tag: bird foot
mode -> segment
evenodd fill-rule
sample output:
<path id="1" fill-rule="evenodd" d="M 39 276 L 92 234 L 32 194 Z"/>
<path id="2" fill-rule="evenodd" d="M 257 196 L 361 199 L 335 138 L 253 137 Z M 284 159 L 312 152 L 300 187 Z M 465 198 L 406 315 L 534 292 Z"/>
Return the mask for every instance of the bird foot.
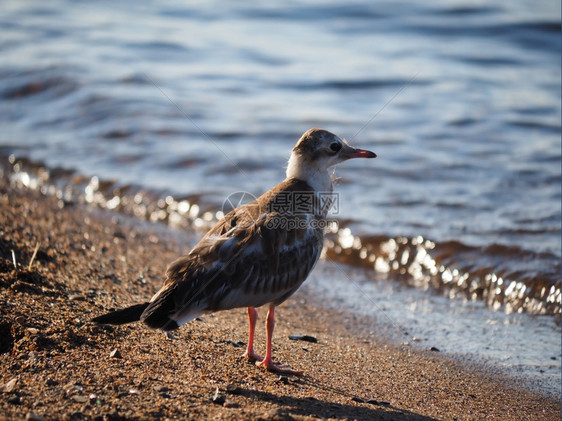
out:
<path id="1" fill-rule="evenodd" d="M 250 361 L 258 363 L 263 361 L 264 359 L 265 358 L 261 356 L 253 352 L 254 351 L 250 352 L 246 351 L 243 355 L 243 359 L 244 358 Z"/>
<path id="2" fill-rule="evenodd" d="M 272 359 L 264 359 L 260 361 L 256 361 L 256 365 L 263 367 L 268 371 L 277 373 L 293 375 L 301 375 L 304 373 L 301 371 L 295 370 L 288 366 L 283 364 L 278 364 L 274 363 Z"/>

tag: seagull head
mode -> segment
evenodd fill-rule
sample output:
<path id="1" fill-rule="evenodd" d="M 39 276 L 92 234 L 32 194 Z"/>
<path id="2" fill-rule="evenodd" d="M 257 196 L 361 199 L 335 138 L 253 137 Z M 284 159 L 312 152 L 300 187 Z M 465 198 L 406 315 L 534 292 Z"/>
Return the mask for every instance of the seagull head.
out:
<path id="1" fill-rule="evenodd" d="M 377 158 L 376 154 L 370 151 L 352 147 L 349 143 L 330 132 L 322 129 L 314 128 L 304 133 L 295 146 L 292 151 L 287 170 L 287 177 L 292 177 L 310 181 L 312 177 L 317 177 L 321 174 L 327 174 L 328 169 L 344 161 L 354 158 Z"/>
<path id="2" fill-rule="evenodd" d="M 314 128 L 304 133 L 295 146 L 292 151 L 291 159 L 295 158 L 304 165 L 308 165 L 316 168 L 321 171 L 326 170 L 344 161 L 354 158 L 376 158 L 376 154 L 370 151 L 354 148 L 345 141 L 329 131 Z"/>

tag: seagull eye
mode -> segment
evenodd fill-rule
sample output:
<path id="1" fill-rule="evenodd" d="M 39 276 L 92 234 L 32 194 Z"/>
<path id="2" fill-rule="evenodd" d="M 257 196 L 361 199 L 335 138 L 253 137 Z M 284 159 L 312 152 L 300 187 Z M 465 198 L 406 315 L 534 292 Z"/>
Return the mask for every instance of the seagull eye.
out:
<path id="1" fill-rule="evenodd" d="M 330 149 L 334 152 L 338 152 L 342 147 L 341 143 L 335 142 L 330 145 Z"/>

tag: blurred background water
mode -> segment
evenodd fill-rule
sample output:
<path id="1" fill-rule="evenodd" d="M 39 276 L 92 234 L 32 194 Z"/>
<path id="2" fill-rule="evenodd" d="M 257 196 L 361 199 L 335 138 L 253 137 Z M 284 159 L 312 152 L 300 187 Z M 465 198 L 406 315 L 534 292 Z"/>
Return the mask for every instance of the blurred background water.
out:
<path id="1" fill-rule="evenodd" d="M 312 127 L 322 127 L 380 155 L 378 160 L 350 162 L 338 168 L 341 230 L 333 233 L 328 243 L 329 259 L 367 267 L 419 288 L 445 292 L 445 296 L 484 300 L 489 307 L 514 312 L 559 315 L 560 311 L 561 132 L 560 1 L 473 1 L 465 0 L 350 2 L 229 2 L 211 1 L 189 4 L 172 0 L 136 2 L 85 2 L 59 1 L 4 1 L 0 13 L 0 149 L 6 161 L 9 155 L 20 183 L 31 183 L 20 161 L 25 158 L 30 173 L 57 175 L 82 190 L 84 201 L 96 201 L 111 208 L 126 208 L 126 195 L 132 191 L 130 203 L 147 205 L 138 192 L 155 192 L 152 206 L 166 218 L 182 207 L 202 209 L 219 210 L 227 195 L 241 190 L 257 195 L 282 180 L 290 149 L 303 132 Z"/>

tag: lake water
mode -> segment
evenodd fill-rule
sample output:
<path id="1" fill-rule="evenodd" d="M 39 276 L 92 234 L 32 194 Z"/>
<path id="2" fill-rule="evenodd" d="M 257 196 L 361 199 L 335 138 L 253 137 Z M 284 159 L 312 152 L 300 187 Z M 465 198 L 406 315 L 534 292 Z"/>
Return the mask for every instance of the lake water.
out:
<path id="1" fill-rule="evenodd" d="M 355 2 L 315 1 L 304 5 L 298 2 L 203 2 L 192 5 L 166 0 L 141 2 L 5 1 L 0 12 L 0 151 L 15 169 L 14 181 L 23 185 L 56 185 L 65 194 L 104 206 L 179 225 L 212 223 L 227 196 L 238 191 L 260 194 L 281 180 L 290 150 L 302 133 L 312 127 L 323 127 L 380 156 L 377 160 L 349 162 L 337 168 L 340 229 L 332 233 L 327 244 L 327 259 L 367 268 L 417 290 L 456 301 L 485 303 L 480 310 L 549 315 L 554 321 L 549 335 L 559 335 L 561 266 L 561 134 L 560 1 L 407 1 Z"/>

